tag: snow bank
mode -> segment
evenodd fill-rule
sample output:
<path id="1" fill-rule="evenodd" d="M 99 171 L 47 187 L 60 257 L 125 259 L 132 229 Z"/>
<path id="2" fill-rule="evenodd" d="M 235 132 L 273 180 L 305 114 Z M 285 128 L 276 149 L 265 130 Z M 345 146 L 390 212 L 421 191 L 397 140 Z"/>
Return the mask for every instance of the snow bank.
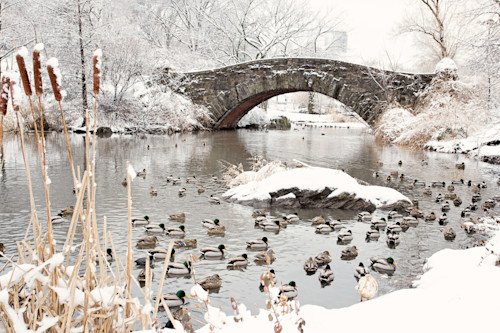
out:
<path id="1" fill-rule="evenodd" d="M 493 331 L 498 325 L 498 300 L 500 296 L 500 268 L 496 265 L 500 256 L 500 233 L 495 225 L 495 234 L 485 247 L 477 247 L 465 250 L 456 250 L 446 249 L 438 252 L 429 258 L 424 268 L 424 273 L 419 280 L 414 283 L 415 288 L 396 291 L 377 298 L 340 309 L 328 309 L 313 305 L 304 305 L 297 311 L 293 311 L 281 317 L 280 322 L 283 327 L 283 332 L 296 332 L 300 319 L 305 321 L 304 332 L 323 332 L 335 329 L 335 331 L 384 333 L 391 329 L 402 330 L 409 332 L 464 332 Z M 274 322 L 269 320 L 269 311 L 261 310 L 257 317 L 246 314 L 241 322 L 237 323 L 229 317 L 226 324 L 219 332 L 273 332 Z M 205 333 L 211 330 L 206 326 L 196 332 Z M 485 223 L 498 223 L 494 219 Z"/>
<path id="2" fill-rule="evenodd" d="M 297 188 L 302 191 L 321 191 L 326 188 L 330 188 L 334 191 L 327 197 L 333 197 L 345 193 L 354 194 L 356 198 L 360 198 L 372 203 L 377 207 L 388 205 L 401 201 L 411 202 L 408 198 L 397 191 L 393 189 L 379 186 L 365 186 L 358 183 L 356 179 L 339 170 L 316 167 L 308 167 L 285 170 L 276 170 L 268 176 L 258 178 L 255 173 L 250 171 L 242 173 L 239 177 L 244 177 L 257 180 L 252 180 L 247 183 L 233 188 L 225 192 L 223 196 L 226 200 L 247 201 L 265 201 L 271 199 L 271 193 L 284 189 L 293 188 Z"/>

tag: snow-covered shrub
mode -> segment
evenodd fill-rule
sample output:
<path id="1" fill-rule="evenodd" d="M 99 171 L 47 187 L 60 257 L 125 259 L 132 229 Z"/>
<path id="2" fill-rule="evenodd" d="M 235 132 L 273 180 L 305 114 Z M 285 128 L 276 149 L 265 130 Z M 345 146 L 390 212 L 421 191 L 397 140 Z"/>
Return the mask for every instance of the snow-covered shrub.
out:
<path id="1" fill-rule="evenodd" d="M 269 123 L 270 119 L 270 118 L 265 110 L 259 107 L 256 107 L 251 110 L 244 116 L 241 119 L 238 123 L 238 127 L 245 127 L 255 125 L 259 126 L 263 126 Z"/>
<path id="2" fill-rule="evenodd" d="M 435 73 L 439 79 L 444 80 L 457 80 L 458 78 L 458 68 L 456 64 L 452 59 L 448 58 L 443 58 L 443 59 L 439 61 L 435 68 Z"/>

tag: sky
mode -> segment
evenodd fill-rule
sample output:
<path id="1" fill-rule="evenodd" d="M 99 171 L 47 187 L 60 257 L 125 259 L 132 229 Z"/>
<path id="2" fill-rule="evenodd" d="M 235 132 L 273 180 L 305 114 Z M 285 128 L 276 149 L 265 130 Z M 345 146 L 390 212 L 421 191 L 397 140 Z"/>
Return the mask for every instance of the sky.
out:
<path id="1" fill-rule="evenodd" d="M 398 26 L 407 11 L 408 0 L 310 0 L 313 5 L 318 9 L 331 12 L 331 16 L 336 16 L 340 12 L 345 24 L 348 35 L 348 46 L 350 56 L 354 57 L 356 61 L 365 63 L 383 61 L 387 60 L 386 50 L 390 55 L 394 62 L 395 61 L 402 67 L 411 67 L 413 54 L 409 38 L 397 34 Z"/>

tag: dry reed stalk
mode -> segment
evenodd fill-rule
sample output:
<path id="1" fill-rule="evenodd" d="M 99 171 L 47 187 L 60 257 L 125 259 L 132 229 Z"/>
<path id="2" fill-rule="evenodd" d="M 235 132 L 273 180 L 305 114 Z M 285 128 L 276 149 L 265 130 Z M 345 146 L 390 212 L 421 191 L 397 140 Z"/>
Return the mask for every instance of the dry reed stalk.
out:
<path id="1" fill-rule="evenodd" d="M 127 168 L 127 212 L 128 216 L 127 220 L 128 224 L 127 247 L 127 252 L 126 273 L 126 277 L 127 295 L 131 295 L 131 275 L 133 255 L 132 251 L 131 238 L 131 232 L 132 234 L 131 225 L 131 176 L 129 172 L 130 167 L 130 163 L 128 160 L 126 164 Z M 127 302 L 126 309 L 126 317 L 130 317 L 130 307 Z"/>
<path id="2" fill-rule="evenodd" d="M 168 265 L 171 255 L 174 243 L 173 240 L 171 240 L 168 247 L 167 254 L 165 258 L 163 269 L 159 285 L 159 288 L 157 293 L 155 305 L 153 313 L 153 320 L 156 318 L 160 301 L 161 299 L 162 304 L 164 307 L 167 314 L 167 315 L 174 326 L 174 328 L 177 328 L 175 322 L 175 321 L 168 307 L 165 303 L 162 296 L 162 290 L 164 281 L 166 276 Z"/>

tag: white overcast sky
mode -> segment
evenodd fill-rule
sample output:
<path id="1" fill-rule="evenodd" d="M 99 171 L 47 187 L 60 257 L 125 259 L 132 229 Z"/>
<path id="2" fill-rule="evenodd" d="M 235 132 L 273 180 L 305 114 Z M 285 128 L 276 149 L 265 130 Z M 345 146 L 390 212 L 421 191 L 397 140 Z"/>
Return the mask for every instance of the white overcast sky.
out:
<path id="1" fill-rule="evenodd" d="M 341 12 L 348 35 L 348 47 L 351 55 L 359 61 L 365 62 L 369 62 L 375 59 L 386 60 L 386 50 L 390 53 L 392 58 L 404 67 L 411 67 L 411 59 L 413 55 L 408 39 L 403 36 L 396 36 L 396 32 L 399 24 L 404 16 L 408 5 L 408 0 L 310 0 L 314 6 L 323 10 L 331 11 L 335 17 L 335 12 Z"/>

